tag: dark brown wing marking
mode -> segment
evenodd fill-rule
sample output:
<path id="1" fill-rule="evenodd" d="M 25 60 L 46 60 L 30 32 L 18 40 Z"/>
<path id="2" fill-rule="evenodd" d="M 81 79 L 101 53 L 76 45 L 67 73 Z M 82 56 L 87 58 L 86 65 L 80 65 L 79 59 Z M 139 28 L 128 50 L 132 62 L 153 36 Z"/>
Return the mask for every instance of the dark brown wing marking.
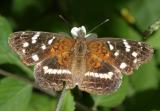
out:
<path id="1" fill-rule="evenodd" d="M 35 66 L 35 68 L 34 73 L 35 71 L 35 77 L 36 81 L 40 86 L 41 87 L 48 90 L 51 89 L 49 90 L 59 91 L 63 90 L 64 87 L 68 89 L 71 89 L 75 87 L 75 84 L 73 84 L 72 74 L 69 69 L 70 69 L 69 65 L 65 64 L 66 65 L 62 64 L 64 65 L 59 64 L 58 59 L 56 56 L 55 57 L 46 59 L 43 61 L 39 63 Z M 69 64 L 69 60 L 68 63 Z"/>
<path id="2" fill-rule="evenodd" d="M 9 38 L 9 43 L 13 50 L 17 52 L 21 57 L 24 63 L 30 65 L 35 64 L 43 60 L 48 57 L 56 55 L 57 53 L 61 54 L 63 53 L 62 57 L 63 56 L 65 56 L 64 52 L 62 52 L 63 50 L 68 49 L 65 53 L 69 53 L 67 51 L 71 49 L 74 43 L 74 41 L 72 38 L 66 37 L 66 35 L 54 33 L 46 32 L 45 32 L 28 31 L 24 32 L 16 32 L 12 34 L 11 35 L 10 40 Z M 60 63 L 60 56 L 59 58 L 58 57 Z M 55 53 L 56 50 L 56 54 Z"/>
<path id="3" fill-rule="evenodd" d="M 118 69 L 123 73 L 126 74 L 130 74 L 132 73 L 134 69 L 136 69 L 142 64 L 150 60 L 153 54 L 153 49 L 147 44 L 143 42 L 139 42 L 130 40 L 109 38 L 103 39 L 95 39 L 91 41 L 88 42 L 88 47 L 92 54 L 92 59 L 94 56 L 94 58 L 96 57 L 100 59 L 100 61 L 102 60 L 110 64 Z M 96 62 L 96 64 L 101 64 L 98 62 Z"/>

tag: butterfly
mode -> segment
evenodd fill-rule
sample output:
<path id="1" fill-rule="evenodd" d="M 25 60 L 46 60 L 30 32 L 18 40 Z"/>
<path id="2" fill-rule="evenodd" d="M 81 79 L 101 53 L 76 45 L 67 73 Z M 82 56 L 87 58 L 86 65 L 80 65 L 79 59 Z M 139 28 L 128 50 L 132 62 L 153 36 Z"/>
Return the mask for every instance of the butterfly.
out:
<path id="1" fill-rule="evenodd" d="M 107 94 L 117 90 L 121 84 L 122 80 L 122 74 L 129 75 L 133 73 L 133 70 L 138 68 L 141 64 L 145 63 L 150 60 L 153 54 L 153 49 L 151 46 L 144 42 L 129 40 L 118 38 L 96 38 L 96 34 L 86 34 L 86 30 L 84 26 L 79 27 L 73 27 L 71 30 L 72 37 L 69 35 L 60 33 L 56 33 L 36 31 L 22 31 L 11 34 L 9 40 L 9 44 L 13 50 L 19 54 L 23 62 L 28 65 L 35 65 L 34 70 L 35 79 L 39 86 L 46 89 L 50 90 L 59 91 L 63 90 L 63 88 L 70 89 L 74 88 L 76 85 L 81 90 L 91 93 L 100 94 Z"/>

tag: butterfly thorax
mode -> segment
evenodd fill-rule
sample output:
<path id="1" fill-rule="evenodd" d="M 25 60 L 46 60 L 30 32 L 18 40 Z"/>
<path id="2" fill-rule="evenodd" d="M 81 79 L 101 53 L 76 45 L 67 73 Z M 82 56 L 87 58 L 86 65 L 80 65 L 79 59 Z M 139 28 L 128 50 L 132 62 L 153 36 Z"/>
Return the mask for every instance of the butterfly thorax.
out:
<path id="1" fill-rule="evenodd" d="M 88 50 L 86 40 L 87 42 L 88 37 L 92 35 L 87 34 L 89 35 L 86 35 L 86 30 L 84 26 L 80 26 L 82 27 L 73 27 L 71 31 L 71 33 L 75 40 L 76 41 L 73 49 L 72 63 L 71 68 L 71 72 L 74 74 L 73 79 L 74 84 L 78 85 L 78 86 L 83 83 L 82 82 L 85 72 L 86 74 L 87 69 L 86 64 L 87 66 L 86 57 L 88 52 L 86 51 Z"/>
<path id="2" fill-rule="evenodd" d="M 78 57 L 82 57 L 83 55 L 83 58 L 86 53 L 87 48 L 86 43 L 86 42 L 85 38 L 80 38 L 76 40 L 73 51 L 74 51 L 74 55 Z"/>

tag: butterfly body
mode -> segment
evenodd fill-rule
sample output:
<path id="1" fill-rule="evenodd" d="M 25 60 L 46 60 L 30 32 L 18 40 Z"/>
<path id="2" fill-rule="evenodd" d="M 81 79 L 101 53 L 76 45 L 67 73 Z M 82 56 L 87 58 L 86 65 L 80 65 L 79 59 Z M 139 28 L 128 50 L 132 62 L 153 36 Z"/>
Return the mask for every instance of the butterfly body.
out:
<path id="1" fill-rule="evenodd" d="M 147 43 L 129 40 L 117 38 L 94 38 L 90 39 L 91 35 L 86 35 L 86 31 L 84 26 L 78 28 L 74 27 L 71 31 L 72 37 L 66 36 L 68 35 L 58 33 L 42 32 L 36 31 L 16 32 L 12 34 L 10 40 L 9 38 L 9 43 L 13 50 L 17 52 L 21 57 L 24 63 L 28 65 L 36 65 L 34 69 L 35 77 L 36 82 L 43 88 L 49 89 L 51 90 L 60 91 L 64 88 L 71 89 L 77 86 L 82 90 L 91 93 L 101 94 L 113 92 L 113 91 L 117 90 L 121 83 L 122 79 L 122 73 L 127 75 L 132 73 L 134 69 L 136 69 L 142 64 L 146 62 L 152 58 L 153 50 Z"/>

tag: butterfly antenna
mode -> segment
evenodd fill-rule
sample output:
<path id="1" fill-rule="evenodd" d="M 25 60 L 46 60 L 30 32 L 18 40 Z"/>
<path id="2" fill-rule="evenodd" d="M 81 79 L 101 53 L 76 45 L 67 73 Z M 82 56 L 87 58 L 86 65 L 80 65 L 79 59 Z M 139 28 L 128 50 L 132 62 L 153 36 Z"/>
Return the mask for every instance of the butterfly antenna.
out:
<path id="1" fill-rule="evenodd" d="M 99 27 L 109 21 L 109 19 L 108 19 L 104 20 L 104 21 L 97 25 L 88 32 L 88 33 L 92 33 L 91 32 Z"/>
<path id="2" fill-rule="evenodd" d="M 61 15 L 59 15 L 59 18 L 63 20 L 67 25 L 68 26 L 71 28 L 72 26 L 68 20 L 66 19 Z"/>

